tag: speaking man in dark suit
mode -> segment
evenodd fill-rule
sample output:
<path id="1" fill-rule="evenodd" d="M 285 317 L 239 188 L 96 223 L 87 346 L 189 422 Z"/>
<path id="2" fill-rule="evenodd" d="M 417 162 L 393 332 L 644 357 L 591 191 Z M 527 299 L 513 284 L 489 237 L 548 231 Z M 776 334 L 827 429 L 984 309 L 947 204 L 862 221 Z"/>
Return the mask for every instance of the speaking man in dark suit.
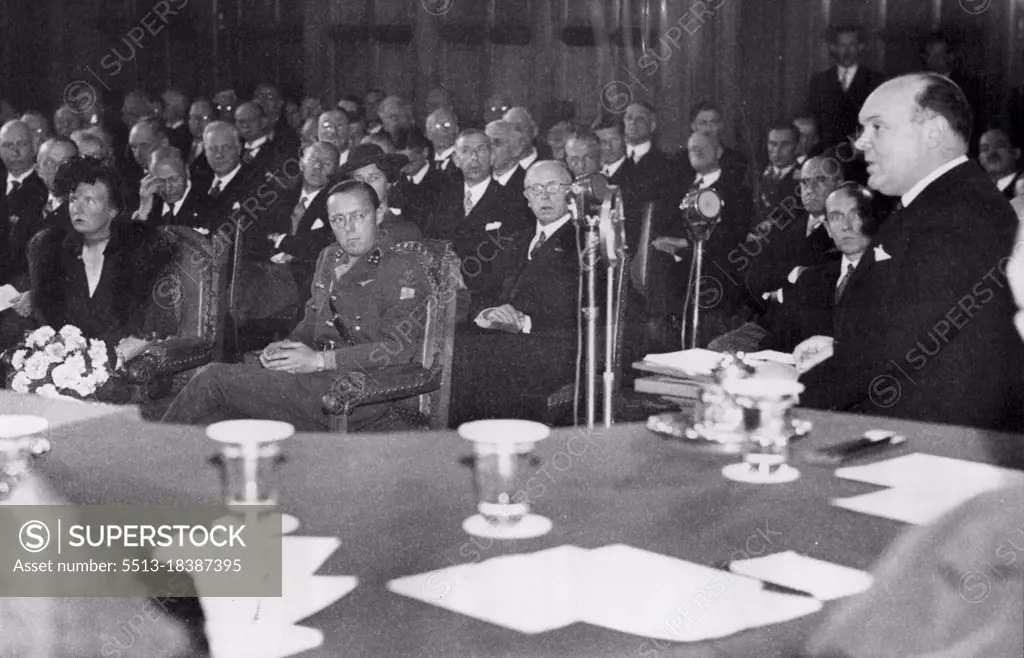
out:
<path id="1" fill-rule="evenodd" d="M 577 291 L 580 274 L 575 229 L 571 222 L 567 200 L 573 177 L 560 161 L 539 161 L 526 174 L 526 193 L 536 224 L 515 237 L 510 246 L 497 255 L 495 269 L 480 288 L 470 314 L 474 324 L 463 328 L 457 337 L 453 369 L 452 424 L 490 417 L 543 418 L 547 396 L 572 379 L 576 353 Z"/>
<path id="2" fill-rule="evenodd" d="M 175 225 L 194 226 L 198 199 L 202 196 L 199 187 L 193 184 L 181 152 L 176 147 L 168 147 L 155 150 L 152 154 L 148 168 L 149 172 L 140 185 L 140 204 L 133 216 L 135 220 L 148 222 L 155 225 Z"/>
<path id="3" fill-rule="evenodd" d="M 831 29 L 829 37 L 829 50 L 837 64 L 816 74 L 811 78 L 808 94 L 807 111 L 818 119 L 821 142 L 826 147 L 838 145 L 856 133 L 858 111 L 868 96 L 883 80 L 882 74 L 861 65 L 860 61 L 865 47 L 862 29 L 856 26 L 846 25 Z"/>
<path id="4" fill-rule="evenodd" d="M 1012 250 L 1018 222 L 1010 206 L 977 165 L 967 159 L 972 113 L 963 92 L 947 78 L 934 74 L 910 74 L 883 84 L 868 98 L 859 116 L 864 131 L 856 146 L 865 152 L 870 186 L 884 194 L 901 197 L 902 207 L 888 217 L 851 277 L 837 309 L 834 342 L 813 338 L 797 352 L 817 351 L 821 356 L 808 362 L 821 361 L 801 377 L 807 388 L 801 400 L 807 406 L 989 428 L 1020 428 L 1022 347 L 1012 324 L 1015 310 L 1003 272 Z"/>
<path id="5" fill-rule="evenodd" d="M 1015 184 L 1021 174 L 1019 164 L 1021 152 L 1020 148 L 1015 144 L 1008 128 L 994 126 L 985 131 L 978 140 L 979 162 L 997 188 L 1008 199 L 1012 199 L 1015 194 Z"/>
<path id="6" fill-rule="evenodd" d="M 469 291 L 476 291 L 492 268 L 497 254 L 506 248 L 513 235 L 529 226 L 528 219 L 521 210 L 521 202 L 493 179 L 491 166 L 492 150 L 487 134 L 479 130 L 471 129 L 462 132 L 456 142 L 455 162 L 462 171 L 464 182 L 448 186 L 428 226 L 426 233 L 428 237 L 450 240 L 462 262 L 463 274 Z"/>

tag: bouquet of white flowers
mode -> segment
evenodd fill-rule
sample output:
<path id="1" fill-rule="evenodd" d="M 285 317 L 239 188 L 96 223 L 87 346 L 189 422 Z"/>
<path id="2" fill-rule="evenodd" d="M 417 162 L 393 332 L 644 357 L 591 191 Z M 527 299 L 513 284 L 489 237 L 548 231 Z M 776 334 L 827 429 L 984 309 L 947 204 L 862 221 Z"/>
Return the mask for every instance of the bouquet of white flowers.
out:
<path id="1" fill-rule="evenodd" d="M 43 326 L 29 334 L 24 344 L 14 352 L 11 362 L 15 375 L 11 381 L 11 388 L 18 393 L 34 393 L 49 397 L 69 396 L 83 399 L 92 396 L 110 377 L 108 351 L 104 341 L 84 337 L 80 329 L 72 325 L 66 325 L 58 332 L 49 326 Z"/>

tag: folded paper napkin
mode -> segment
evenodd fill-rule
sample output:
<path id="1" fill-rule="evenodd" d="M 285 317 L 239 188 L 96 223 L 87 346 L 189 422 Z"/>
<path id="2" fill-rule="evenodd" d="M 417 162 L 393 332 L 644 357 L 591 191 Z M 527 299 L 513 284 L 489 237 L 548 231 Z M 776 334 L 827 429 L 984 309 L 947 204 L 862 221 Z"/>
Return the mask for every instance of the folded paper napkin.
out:
<path id="1" fill-rule="evenodd" d="M 649 638 L 680 642 L 694 642 L 723 637 L 743 630 L 790 620 L 820 610 L 822 603 L 814 598 L 766 592 L 759 581 L 624 545 L 614 545 L 592 550 L 566 545 L 529 554 L 498 557 L 472 564 L 451 566 L 438 571 L 399 578 L 386 584 L 389 591 L 524 633 L 541 633 L 581 622 Z"/>

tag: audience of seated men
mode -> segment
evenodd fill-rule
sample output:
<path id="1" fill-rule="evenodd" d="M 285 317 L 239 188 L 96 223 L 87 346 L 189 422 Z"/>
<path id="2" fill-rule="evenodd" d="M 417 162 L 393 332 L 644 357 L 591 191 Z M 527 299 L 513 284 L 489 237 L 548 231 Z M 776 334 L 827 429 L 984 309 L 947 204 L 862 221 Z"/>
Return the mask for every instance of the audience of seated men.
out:
<path id="1" fill-rule="evenodd" d="M 877 209 L 871 190 L 849 181 L 828 194 L 825 206 L 827 220 L 821 225 L 842 258 L 824 264 L 795 268 L 790 277 L 770 302 L 764 316 L 711 341 L 709 349 L 729 352 L 771 350 L 791 353 L 802 341 L 817 335 L 831 336 L 833 332 L 833 315 L 853 271 L 870 244 L 871 238 L 878 226 Z"/>
<path id="2" fill-rule="evenodd" d="M 562 162 L 541 160 L 526 172 L 525 187 L 535 225 L 516 236 L 496 257 L 494 270 L 482 279 L 470 313 L 472 324 L 461 328 L 456 337 L 452 382 L 451 426 L 474 419 L 499 417 L 544 418 L 547 396 L 573 379 L 578 316 L 576 299 L 580 274 L 576 230 L 571 221 L 567 202 L 573 178 Z"/>
<path id="3" fill-rule="evenodd" d="M 463 173 L 463 182 L 446 186 L 425 232 L 427 237 L 450 240 L 462 263 L 463 276 L 470 291 L 477 291 L 492 268 L 498 253 L 506 249 L 512 237 L 529 226 L 529 221 L 521 209 L 522 205 L 509 191 L 493 180 L 491 163 L 492 151 L 489 140 L 483 131 L 471 129 L 462 132 L 456 141 L 455 162 Z"/>
<path id="4" fill-rule="evenodd" d="M 415 256 L 394 251 L 392 240 L 380 230 L 376 218 L 380 201 L 372 187 L 360 181 L 344 181 L 328 191 L 327 210 L 336 241 L 321 251 L 304 317 L 286 340 L 273 342 L 261 351 L 258 364 L 212 364 L 201 369 L 177 396 L 162 421 L 204 425 L 220 420 L 236 418 L 276 419 L 289 422 L 302 431 L 323 431 L 330 428 L 330 419 L 322 413 L 321 398 L 331 390 L 338 375 L 352 371 L 370 377 L 384 367 L 415 362 L 420 356 L 424 326 L 409 322 L 427 301 L 431 292 L 426 273 Z M 379 419 L 388 410 L 386 405 L 359 406 L 349 418 L 349 429 L 357 430 Z"/>
<path id="5" fill-rule="evenodd" d="M 1015 196 L 1015 183 L 1021 176 L 1020 165 L 1021 149 L 1013 141 L 1008 128 L 998 126 L 994 126 L 982 133 L 978 142 L 978 160 L 981 165 L 992 181 L 1008 200 Z"/>

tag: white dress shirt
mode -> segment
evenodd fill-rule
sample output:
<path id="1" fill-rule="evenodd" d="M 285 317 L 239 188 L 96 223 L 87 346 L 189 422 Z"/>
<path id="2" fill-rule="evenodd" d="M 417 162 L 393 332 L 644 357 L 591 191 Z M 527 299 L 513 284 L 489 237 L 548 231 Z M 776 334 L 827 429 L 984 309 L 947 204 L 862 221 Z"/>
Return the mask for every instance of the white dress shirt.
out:
<path id="1" fill-rule="evenodd" d="M 694 183 L 698 183 L 698 188 L 702 190 L 711 187 L 720 180 L 722 170 L 720 168 L 711 173 L 697 176 Z"/>
<path id="2" fill-rule="evenodd" d="M 513 167 L 503 174 L 499 175 L 496 174 L 492 176 L 499 184 L 506 187 L 511 177 L 515 174 L 519 167 L 518 163 L 517 165 Z"/>
<path id="3" fill-rule="evenodd" d="M 51 211 L 55 210 L 60 207 L 63 202 L 63 200 L 50 192 L 48 196 L 46 207 L 47 210 Z"/>
<path id="4" fill-rule="evenodd" d="M 913 201 L 928 185 L 953 168 L 967 162 L 967 155 L 962 155 L 954 159 L 937 168 L 914 185 L 911 189 L 901 196 L 901 201 L 904 207 L 908 207 Z"/>
<path id="5" fill-rule="evenodd" d="M 809 214 L 807 222 L 805 237 L 809 237 L 818 227 L 823 225 L 826 220 L 826 216 L 822 214 L 817 215 Z"/>
<path id="6" fill-rule="evenodd" d="M 996 183 L 999 190 L 1005 192 L 1008 187 L 1012 184 L 1018 173 L 1019 172 L 1013 172 L 1009 174 L 1000 178 Z"/>
<path id="7" fill-rule="evenodd" d="M 424 162 L 423 167 L 410 177 L 413 184 L 417 185 L 421 184 L 429 170 L 430 166 L 428 162 Z"/>
<path id="8" fill-rule="evenodd" d="M 219 176 L 215 175 L 213 181 L 211 182 L 210 189 L 212 189 L 219 181 L 220 193 L 226 188 L 241 169 L 241 164 L 239 164 L 229 173 L 223 176 Z"/>
<path id="9" fill-rule="evenodd" d="M 245 145 L 245 151 L 249 153 L 254 157 L 258 154 L 259 150 L 268 140 L 267 134 Z"/>
<path id="10" fill-rule="evenodd" d="M 172 124 L 168 124 L 167 128 L 172 130 L 180 128 L 184 123 L 184 121 L 183 120 L 179 120 Z"/>
<path id="11" fill-rule="evenodd" d="M 571 214 L 568 213 L 559 219 L 545 226 L 538 223 L 536 232 L 531 242 L 527 251 L 528 257 L 543 234 L 545 242 L 556 232 L 564 226 L 571 218 Z"/>
<path id="12" fill-rule="evenodd" d="M 529 169 L 529 167 L 538 159 L 538 153 L 534 147 L 529 155 L 520 159 L 519 164 L 523 169 L 524 171 Z"/>
<path id="13" fill-rule="evenodd" d="M 33 173 L 34 169 L 30 168 L 18 176 L 15 176 L 9 173 L 7 174 L 6 193 L 8 195 L 12 192 L 12 188 L 15 181 L 20 184 L 24 183 L 26 178 Z"/>
<path id="14" fill-rule="evenodd" d="M 167 214 L 169 207 L 176 218 L 178 214 L 189 194 L 191 189 L 191 180 L 188 180 L 185 190 L 181 198 L 171 206 L 168 207 L 165 200 L 165 205 L 164 214 Z"/>
<path id="15" fill-rule="evenodd" d="M 844 67 L 837 65 L 837 73 L 839 81 L 844 90 L 847 90 L 852 83 L 859 66 L 857 63 L 849 67 Z"/>
<path id="16" fill-rule="evenodd" d="M 847 275 L 847 274 L 852 272 L 856 267 L 861 257 L 859 255 L 856 260 L 851 260 L 847 255 L 842 255 L 840 275 L 837 280 L 835 288 L 838 290 L 839 286 Z"/>
<path id="17" fill-rule="evenodd" d="M 626 156 L 624 155 L 616 161 L 610 164 L 602 166 L 602 173 L 609 178 L 615 176 L 617 172 L 621 167 L 626 160 Z"/>
<path id="18" fill-rule="evenodd" d="M 448 166 L 451 164 L 451 160 L 455 150 L 455 146 L 452 146 L 439 153 L 435 153 L 435 162 L 438 163 L 438 168 L 443 171 L 447 170 Z"/>
<path id="19" fill-rule="evenodd" d="M 627 145 L 627 157 L 637 163 L 651 150 L 651 142 L 647 141 L 637 145 Z"/>
<path id="20" fill-rule="evenodd" d="M 339 166 L 345 165 L 349 159 L 350 149 L 347 149 L 339 155 Z"/>
<path id="21" fill-rule="evenodd" d="M 464 183 L 463 200 L 468 192 L 469 193 L 474 209 L 486 192 L 492 179 L 491 178 L 487 178 L 473 186 L 469 185 L 468 183 Z"/>

